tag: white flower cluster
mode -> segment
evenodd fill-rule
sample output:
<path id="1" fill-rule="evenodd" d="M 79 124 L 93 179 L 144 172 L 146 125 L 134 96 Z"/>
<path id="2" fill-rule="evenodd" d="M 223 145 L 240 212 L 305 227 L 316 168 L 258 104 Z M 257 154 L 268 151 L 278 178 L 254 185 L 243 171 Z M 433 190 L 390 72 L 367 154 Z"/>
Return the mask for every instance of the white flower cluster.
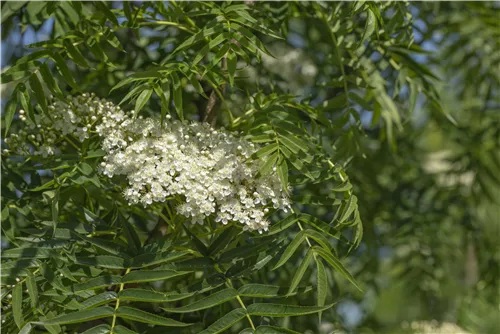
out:
<path id="1" fill-rule="evenodd" d="M 260 161 L 249 158 L 259 147 L 223 130 L 214 130 L 208 123 L 197 123 L 187 124 L 177 121 L 164 122 L 163 127 L 158 119 L 150 118 L 134 118 L 112 103 L 98 98 L 93 95 L 84 94 L 72 99 L 70 103 L 56 102 L 50 107 L 54 119 L 53 128 L 65 135 L 70 134 L 83 140 L 95 131 L 102 139 L 102 149 L 107 153 L 101 165 L 101 172 L 109 177 L 116 175 L 125 175 L 129 183 L 124 192 L 125 198 L 132 204 L 140 203 L 144 205 L 174 199 L 180 202 L 175 210 L 195 223 L 203 224 L 205 217 L 215 214 L 215 221 L 225 224 L 231 221 L 236 221 L 244 225 L 244 229 L 263 231 L 268 230 L 269 222 L 265 217 L 269 207 L 286 211 L 290 208 L 289 200 L 276 172 L 272 172 L 264 176 L 256 177 L 260 168 Z"/>
<path id="2" fill-rule="evenodd" d="M 470 334 L 469 332 L 463 329 L 457 325 L 453 323 L 447 322 L 440 323 L 435 320 L 429 321 L 412 321 L 412 323 L 404 322 L 402 324 L 403 329 L 411 329 L 414 333 L 419 334 Z"/>

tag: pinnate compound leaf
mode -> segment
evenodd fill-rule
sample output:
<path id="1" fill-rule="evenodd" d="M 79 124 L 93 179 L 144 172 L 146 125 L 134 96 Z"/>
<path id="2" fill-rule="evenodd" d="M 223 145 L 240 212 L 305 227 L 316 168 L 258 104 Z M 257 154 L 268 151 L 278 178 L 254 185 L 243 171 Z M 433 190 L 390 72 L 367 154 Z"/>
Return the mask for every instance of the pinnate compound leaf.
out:
<path id="1" fill-rule="evenodd" d="M 238 308 L 226 314 L 222 317 L 216 321 L 207 328 L 198 334 L 216 334 L 221 333 L 229 328 L 236 323 L 243 319 L 247 314 L 246 310 L 242 308 Z"/>

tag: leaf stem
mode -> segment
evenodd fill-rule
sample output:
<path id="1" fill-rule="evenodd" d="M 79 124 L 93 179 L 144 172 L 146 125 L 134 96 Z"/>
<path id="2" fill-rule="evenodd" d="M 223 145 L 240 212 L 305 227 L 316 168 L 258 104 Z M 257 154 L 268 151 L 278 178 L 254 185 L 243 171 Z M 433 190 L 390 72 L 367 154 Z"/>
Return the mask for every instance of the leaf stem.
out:
<path id="1" fill-rule="evenodd" d="M 118 309 L 120 304 L 120 300 L 118 296 L 116 302 L 116 303 L 113 315 L 112 323 L 111 325 L 110 334 L 116 333 L 114 331 L 114 330 L 116 322 L 116 313 Z M 119 289 L 118 294 L 122 291 L 124 287 L 124 283 L 121 283 Z M 128 268 L 125 273 L 125 275 L 129 273 L 131 270 L 131 268 Z"/>
<path id="2" fill-rule="evenodd" d="M 246 316 L 253 330 L 255 330 L 256 329 L 254 324 L 252 320 L 250 315 L 246 311 Z M 240 297 L 241 296 L 237 295 L 236 298 L 243 309 L 247 310 L 247 309 L 244 303 Z M 233 288 L 232 282 L 228 279 L 226 281 L 226 285 L 229 287 Z"/>

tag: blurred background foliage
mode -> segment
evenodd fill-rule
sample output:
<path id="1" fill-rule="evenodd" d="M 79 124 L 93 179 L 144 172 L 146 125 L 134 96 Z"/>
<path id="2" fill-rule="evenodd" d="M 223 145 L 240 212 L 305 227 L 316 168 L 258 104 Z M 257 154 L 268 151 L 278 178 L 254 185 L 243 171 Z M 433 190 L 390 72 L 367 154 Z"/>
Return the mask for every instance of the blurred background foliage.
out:
<path id="1" fill-rule="evenodd" d="M 292 329 L 325 333 L 403 333 L 420 332 L 414 322 L 454 323 L 470 333 L 497 333 L 500 327 L 500 90 L 500 47 L 499 2 L 261 2 L 245 1 L 249 13 L 259 21 L 258 35 L 269 52 L 258 52 L 247 60 L 239 53 L 235 85 L 224 90 L 225 101 L 217 103 L 217 124 L 231 127 L 231 117 L 243 117 L 260 95 L 290 94 L 297 103 L 309 105 L 324 113 L 334 126 L 319 135 L 323 146 L 346 170 L 357 196 L 364 232 L 360 245 L 344 261 L 364 292 L 339 279 L 331 293 L 338 304 L 323 314 L 322 324 L 316 329 L 293 322 L 301 319 L 290 319 Z M 74 61 L 67 63 L 79 87 L 65 85 L 70 79 L 55 75 L 65 94 L 89 91 L 118 102 L 130 89 L 125 86 L 110 92 L 111 88 L 131 73 L 143 71 L 170 58 L 174 48 L 191 34 L 190 17 L 174 16 L 175 12 L 208 11 L 223 4 L 126 2 L 72 4 L 56 2 L 2 2 L 2 67 L 5 71 L 18 59 L 31 52 L 27 45 L 49 48 L 55 52 L 64 50 L 58 38 L 72 30 L 71 42 L 82 44 L 77 54 L 61 54 Z M 202 86 L 202 94 L 186 79 L 182 79 L 182 108 L 185 119 L 202 119 L 211 85 Z M 2 108 L 11 97 L 16 85 L 2 85 Z M 152 96 L 145 109 L 149 112 L 162 109 L 160 98 Z M 196 25 L 200 27 L 209 22 L 210 16 L 195 16 Z M 330 213 L 319 210 L 312 215 L 327 217 Z M 163 22 L 164 17 L 173 17 L 174 24 Z M 190 49 L 186 57 L 193 57 L 196 51 Z M 431 332 L 441 333 L 436 323 Z M 13 128 L 20 127 L 14 118 Z M 276 37 L 266 29 L 279 33 Z"/>

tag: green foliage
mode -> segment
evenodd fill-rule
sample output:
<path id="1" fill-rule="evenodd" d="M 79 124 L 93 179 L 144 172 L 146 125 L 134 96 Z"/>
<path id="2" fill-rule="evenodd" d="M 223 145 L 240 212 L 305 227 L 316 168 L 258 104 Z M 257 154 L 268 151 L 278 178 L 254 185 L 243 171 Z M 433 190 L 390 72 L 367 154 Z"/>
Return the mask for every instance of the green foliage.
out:
<path id="1" fill-rule="evenodd" d="M 421 318 L 454 319 L 470 331 L 485 333 L 495 328 L 492 294 L 499 291 L 498 225 L 487 223 L 497 218 L 500 165 L 498 27 L 494 4 L 423 4 L 400 2 L 123 2 L 2 2 L 2 39 L 18 30 L 39 32 L 51 25 L 48 38 L 19 48 L 0 77 L 8 96 L 3 115 L 3 136 L 27 131 L 27 127 L 51 116 L 51 100 L 65 101 L 82 92 L 93 92 L 131 111 L 134 117 L 157 116 L 160 120 L 203 121 L 229 130 L 260 147 L 251 158 L 260 163 L 257 177 L 275 172 L 291 198 L 293 210 L 285 215 L 269 208 L 270 230 L 261 234 L 244 230 L 236 221 L 223 226 L 207 216 L 204 225 L 191 225 L 175 211 L 179 198 L 145 207 L 129 204 L 122 195 L 125 178 L 108 178 L 99 173 L 102 160 L 101 139 L 94 132 L 82 143 L 68 134 L 54 140 L 60 151 L 55 156 L 17 155 L 7 149 L 2 153 L 2 329 L 9 333 L 262 333 L 319 332 L 325 322 L 343 327 L 335 305 L 350 299 L 364 305 L 366 316 L 356 326 L 386 333 L 408 319 L 382 309 L 393 280 L 406 287 L 400 306 L 411 298 L 434 308 L 417 313 Z M 466 252 L 478 270 L 461 296 L 454 298 Z M 427 169 L 428 152 L 449 150 L 445 172 Z M 482 314 L 493 314 L 484 324 L 463 310 L 475 304 Z M 386 263 L 374 254 L 388 246 L 396 254 Z M 475 175 L 473 184 L 460 181 L 469 172 Z M 453 317 L 444 303 L 459 305 Z M 437 33 L 444 43 L 434 43 Z M 423 114 L 426 127 L 419 126 Z"/>

